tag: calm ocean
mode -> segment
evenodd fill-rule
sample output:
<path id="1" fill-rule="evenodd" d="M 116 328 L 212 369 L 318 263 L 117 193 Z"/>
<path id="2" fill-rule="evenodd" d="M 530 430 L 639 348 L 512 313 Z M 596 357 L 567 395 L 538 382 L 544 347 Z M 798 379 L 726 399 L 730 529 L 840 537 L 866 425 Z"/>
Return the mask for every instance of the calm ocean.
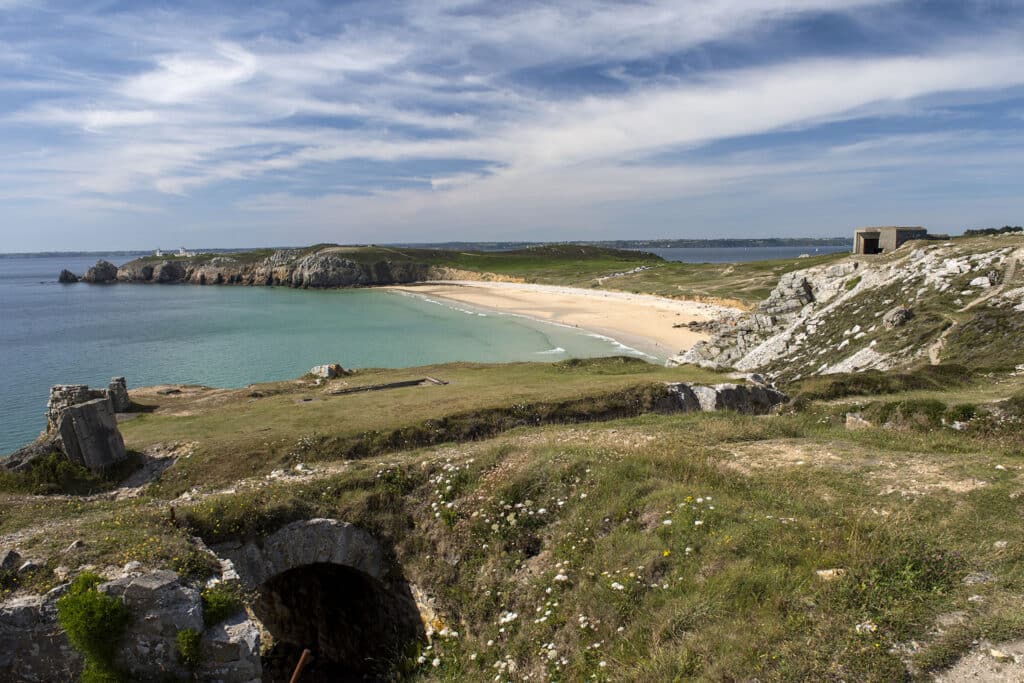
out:
<path id="1" fill-rule="evenodd" d="M 81 274 L 101 256 L 0 257 L 0 454 L 9 452 L 34 438 L 44 426 L 43 413 L 51 384 L 80 382 L 104 387 L 112 376 L 125 375 L 130 387 L 166 383 L 193 383 L 225 387 L 298 377 L 315 364 L 336 361 L 347 367 L 403 367 L 461 360 L 485 362 L 554 360 L 628 353 L 614 341 L 569 328 L 498 314 L 481 314 L 396 293 L 371 290 L 296 290 L 285 288 L 59 284 L 55 278 L 63 267 Z M 110 256 L 112 263 L 124 263 L 130 257 Z"/>
<path id="2" fill-rule="evenodd" d="M 660 248 L 646 248 L 642 250 L 656 254 L 666 260 L 687 263 L 727 263 L 790 258 L 796 258 L 804 254 L 812 256 L 851 251 L 851 246 L 818 246 L 740 247 L 715 248 L 711 247 Z"/>

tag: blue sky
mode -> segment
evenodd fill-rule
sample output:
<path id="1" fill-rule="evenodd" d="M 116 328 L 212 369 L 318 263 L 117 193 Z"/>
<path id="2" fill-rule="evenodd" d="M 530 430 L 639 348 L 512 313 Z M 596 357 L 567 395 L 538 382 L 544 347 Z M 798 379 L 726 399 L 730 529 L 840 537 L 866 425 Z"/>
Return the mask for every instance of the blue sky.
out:
<path id="1" fill-rule="evenodd" d="M 445 0 L 346 2 L 140 2 L 0 0 L 0 252 L 46 250 L 471 240 L 521 240 L 848 235 L 859 224 L 920 224 L 939 231 L 1024 222 L 1024 0 L 931 1 L 841 0 L 735 0 L 500 2 Z"/>

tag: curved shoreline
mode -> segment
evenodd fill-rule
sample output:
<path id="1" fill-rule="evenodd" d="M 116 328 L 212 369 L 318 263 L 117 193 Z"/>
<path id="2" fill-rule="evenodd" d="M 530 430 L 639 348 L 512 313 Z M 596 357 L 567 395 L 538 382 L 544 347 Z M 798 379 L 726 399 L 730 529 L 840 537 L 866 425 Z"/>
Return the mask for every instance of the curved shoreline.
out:
<path id="1" fill-rule="evenodd" d="M 405 293 L 427 299 L 436 298 L 485 311 L 519 316 L 541 322 L 575 328 L 610 339 L 626 347 L 662 360 L 688 348 L 710 335 L 688 329 L 685 324 L 694 321 L 704 321 L 738 313 L 738 309 L 707 303 L 671 299 L 650 295 L 600 290 L 589 290 L 562 286 L 501 282 L 459 281 L 431 281 L 416 284 L 381 287 L 386 290 Z"/>

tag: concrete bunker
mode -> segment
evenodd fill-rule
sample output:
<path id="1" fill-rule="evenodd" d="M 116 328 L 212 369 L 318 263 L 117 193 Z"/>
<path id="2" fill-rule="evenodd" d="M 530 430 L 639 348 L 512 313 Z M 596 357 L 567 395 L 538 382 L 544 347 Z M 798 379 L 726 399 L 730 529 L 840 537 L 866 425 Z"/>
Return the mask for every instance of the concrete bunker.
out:
<path id="1" fill-rule="evenodd" d="M 302 682 L 363 680 L 383 678 L 414 643 L 425 640 L 424 625 L 408 584 L 398 575 L 380 543 L 368 533 L 348 523 L 326 518 L 293 522 L 265 538 L 262 543 L 250 542 L 219 545 L 214 551 L 231 561 L 242 584 L 257 595 L 251 608 L 269 640 L 263 658 L 263 681 L 287 680 L 304 647 L 310 649 L 315 657 L 302 676 Z"/>
<path id="2" fill-rule="evenodd" d="M 853 253 L 867 255 L 885 253 L 889 253 L 897 249 L 908 241 L 914 240 L 929 239 L 928 231 L 921 227 L 895 226 L 882 226 L 855 229 Z"/>

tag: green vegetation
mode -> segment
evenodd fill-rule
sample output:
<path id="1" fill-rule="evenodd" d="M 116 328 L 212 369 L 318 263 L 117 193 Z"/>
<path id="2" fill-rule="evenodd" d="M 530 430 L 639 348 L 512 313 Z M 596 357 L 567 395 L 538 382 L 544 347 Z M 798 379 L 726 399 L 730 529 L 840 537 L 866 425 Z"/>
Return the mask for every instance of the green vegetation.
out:
<path id="1" fill-rule="evenodd" d="M 201 638 L 201 634 L 195 630 L 190 628 L 186 628 L 177 632 L 175 640 L 175 645 L 177 653 L 182 663 L 190 670 L 194 670 L 198 668 L 201 662 L 200 642 Z"/>
<path id="2" fill-rule="evenodd" d="M 83 683 L 96 683 L 123 680 L 115 665 L 117 651 L 130 617 L 127 608 L 122 601 L 98 591 L 97 586 L 103 581 L 97 574 L 81 573 L 71 584 L 67 593 L 57 600 L 57 620 L 73 646 L 85 656 L 85 666 L 81 679 Z"/>
<path id="3" fill-rule="evenodd" d="M 241 591 L 236 587 L 227 583 L 218 583 L 203 590 L 201 594 L 204 623 L 207 627 L 215 625 L 238 613 L 242 608 L 244 603 Z"/>
<path id="4" fill-rule="evenodd" d="M 114 487 L 127 476 L 139 467 L 140 459 L 138 453 L 130 453 L 128 458 L 103 473 L 95 473 L 82 466 L 72 462 L 61 452 L 54 452 L 49 455 L 33 462 L 25 471 L 19 472 L 0 470 L 0 491 L 29 493 L 40 495 L 63 493 L 78 495 L 88 495 L 108 490 Z"/>
<path id="5" fill-rule="evenodd" d="M 796 404 L 803 405 L 812 400 L 831 400 L 852 396 L 889 394 L 917 390 L 941 390 L 964 385 L 972 381 L 972 372 L 963 366 L 951 365 L 927 365 L 908 372 L 892 372 L 870 371 L 855 373 L 841 373 L 808 377 L 789 384 L 786 388 Z"/>
<path id="6" fill-rule="evenodd" d="M 1024 362 L 1024 346 L 1019 342 L 1024 336 L 1024 315 L 1010 308 L 998 308 L 991 306 L 980 306 L 972 310 L 969 318 L 955 327 L 947 337 L 943 351 L 943 361 L 972 367 L 999 370 L 1010 370 Z"/>

